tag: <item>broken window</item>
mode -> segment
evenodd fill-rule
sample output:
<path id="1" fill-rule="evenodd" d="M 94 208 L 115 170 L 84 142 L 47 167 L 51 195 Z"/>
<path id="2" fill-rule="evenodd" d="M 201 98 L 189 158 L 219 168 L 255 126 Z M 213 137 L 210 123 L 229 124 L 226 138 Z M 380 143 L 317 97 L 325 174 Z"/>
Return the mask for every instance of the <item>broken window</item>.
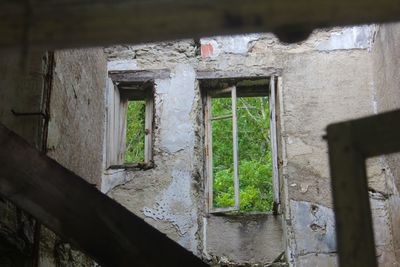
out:
<path id="1" fill-rule="evenodd" d="M 133 83 L 122 83 L 114 82 L 114 88 L 109 95 L 108 120 L 107 143 L 108 147 L 107 156 L 107 166 L 110 168 L 126 168 L 130 167 L 137 168 L 151 167 L 152 157 L 153 93 L 153 82 Z"/>
<path id="2" fill-rule="evenodd" d="M 206 92 L 205 97 L 206 160 L 206 167 L 208 207 L 210 212 L 227 212 L 231 211 L 248 212 L 267 212 L 272 211 L 278 202 L 277 155 L 275 117 L 275 78 L 262 78 L 204 80 L 200 82 L 202 89 Z"/>

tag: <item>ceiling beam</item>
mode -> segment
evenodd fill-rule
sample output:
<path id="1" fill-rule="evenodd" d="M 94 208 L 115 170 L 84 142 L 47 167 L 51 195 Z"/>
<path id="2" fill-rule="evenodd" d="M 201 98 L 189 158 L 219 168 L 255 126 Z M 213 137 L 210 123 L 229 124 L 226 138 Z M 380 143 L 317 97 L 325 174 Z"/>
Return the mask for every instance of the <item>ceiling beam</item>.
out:
<path id="1" fill-rule="evenodd" d="M 224 34 L 233 34 L 249 32 L 275 32 L 282 40 L 293 42 L 306 38 L 312 29 L 322 27 L 369 23 L 389 22 L 400 20 L 400 2 L 396 0 L 248 0 L 156 0 L 149 1 L 143 0 L 44 0 L 39 1 L 11 0 L 2 0 L 0 4 L 0 48 L 39 49 L 52 49 L 91 46 L 100 46 L 124 43 L 137 43 L 153 41 L 170 40 L 180 38 L 194 38 Z"/>
<path id="2" fill-rule="evenodd" d="M 92 257 L 99 265 L 112 267 L 119 266 L 123 267 L 140 266 L 152 267 L 159 266 L 191 266 L 202 267 L 209 266 L 198 258 L 116 202 L 102 193 L 92 185 L 45 155 L 37 151 L 21 138 L 0 124 L 0 194 L 21 208 L 28 212 L 61 237 Z"/>

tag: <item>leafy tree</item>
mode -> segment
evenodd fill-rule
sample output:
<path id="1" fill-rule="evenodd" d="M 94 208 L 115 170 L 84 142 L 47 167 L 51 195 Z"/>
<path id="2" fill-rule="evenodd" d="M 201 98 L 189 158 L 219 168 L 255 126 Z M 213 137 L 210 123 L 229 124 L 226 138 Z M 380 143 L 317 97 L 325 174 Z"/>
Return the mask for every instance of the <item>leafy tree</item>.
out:
<path id="1" fill-rule="evenodd" d="M 145 101 L 129 101 L 128 104 L 127 117 L 126 138 L 126 142 L 125 163 L 133 163 L 144 162 L 144 148 L 145 126 Z"/>
<path id="2" fill-rule="evenodd" d="M 238 98 L 237 105 L 238 140 L 239 160 L 240 200 L 240 212 L 260 212 L 271 211 L 273 206 L 272 183 L 272 163 L 271 150 L 269 136 L 269 105 L 267 97 L 248 97 L 244 98 Z M 232 133 L 232 119 L 212 121 L 213 143 L 214 202 L 214 207 L 228 207 L 234 205 L 233 166 Z M 231 98 L 214 98 L 212 104 L 212 116 L 215 117 L 225 115 L 231 113 Z"/>
<path id="3" fill-rule="evenodd" d="M 273 206 L 272 183 L 272 162 L 269 135 L 269 116 L 270 116 L 268 99 L 264 97 L 237 98 L 238 136 L 240 191 L 240 212 L 260 212 L 271 211 Z M 234 205 L 233 164 L 232 120 L 228 119 L 212 121 L 213 147 L 214 199 L 214 207 L 228 207 Z M 128 101 L 125 162 L 130 163 L 144 161 L 145 111 L 145 101 Z M 231 114 L 231 98 L 212 98 L 212 116 L 216 117 Z"/>

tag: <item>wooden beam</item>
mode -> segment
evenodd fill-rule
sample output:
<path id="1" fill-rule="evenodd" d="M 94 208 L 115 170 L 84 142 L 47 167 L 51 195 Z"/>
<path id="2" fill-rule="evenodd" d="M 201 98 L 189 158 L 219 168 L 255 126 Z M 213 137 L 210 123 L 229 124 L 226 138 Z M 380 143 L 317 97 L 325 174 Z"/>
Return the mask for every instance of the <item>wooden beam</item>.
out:
<path id="1" fill-rule="evenodd" d="M 113 267 L 118 266 L 194 266 L 203 267 L 208 266 L 191 253 L 102 193 L 78 176 L 43 154 L 33 148 L 21 138 L 0 124 L 0 194 L 31 214 L 60 236 L 86 253 L 103 266 Z"/>
<path id="2" fill-rule="evenodd" d="M 327 129 L 332 185 L 332 190 L 336 220 L 336 227 L 340 267 L 377 267 L 372 223 L 365 163 L 366 158 L 400 151 L 400 127 L 398 123 L 400 119 L 400 109 L 368 117 L 330 125 Z"/>
<path id="3" fill-rule="evenodd" d="M 172 72 L 168 69 L 155 69 L 153 70 L 136 70 L 114 71 L 110 71 L 109 73 L 109 77 L 111 78 L 113 82 L 117 84 L 124 83 L 128 84 L 133 83 L 133 84 L 138 83 L 152 82 L 156 79 L 165 79 L 170 78 L 170 73 Z"/>
<path id="4" fill-rule="evenodd" d="M 400 135 L 400 128 L 399 124 L 400 118 L 400 110 L 383 113 L 373 116 L 352 121 L 351 124 L 353 138 L 355 145 L 365 157 L 372 157 L 384 154 L 388 154 L 400 151 L 400 143 L 399 139 Z"/>
<path id="5" fill-rule="evenodd" d="M 205 36 L 251 32 L 275 32 L 282 39 L 292 41 L 306 38 L 313 28 L 332 26 L 396 21 L 400 19 L 400 4 L 398 0 L 324 0 L 200 0 L 156 0 L 152 1 L 136 0 L 87 0 L 83 1 L 69 0 L 44 0 L 40 1 L 8 0 L 2 0 L 0 6 L 0 48 L 33 48 L 48 49 L 90 46 L 98 46 L 125 43 L 136 43 L 184 38 L 194 38 Z"/>
<path id="6" fill-rule="evenodd" d="M 350 123 L 342 123 L 328 126 L 327 130 L 328 134 L 329 156 L 333 199 L 336 223 L 337 247 L 339 255 L 339 267 L 377 267 L 374 239 L 366 173 L 365 166 L 365 159 L 359 150 L 354 145 Z"/>
<path id="7" fill-rule="evenodd" d="M 240 80 L 249 79 L 255 79 L 264 77 L 277 76 L 282 76 L 282 68 L 266 67 L 263 68 L 253 69 L 246 71 L 247 70 L 235 71 L 221 71 L 215 70 L 217 71 L 203 70 L 196 70 L 196 79 L 207 81 L 207 80 L 226 79 L 242 79 Z"/>

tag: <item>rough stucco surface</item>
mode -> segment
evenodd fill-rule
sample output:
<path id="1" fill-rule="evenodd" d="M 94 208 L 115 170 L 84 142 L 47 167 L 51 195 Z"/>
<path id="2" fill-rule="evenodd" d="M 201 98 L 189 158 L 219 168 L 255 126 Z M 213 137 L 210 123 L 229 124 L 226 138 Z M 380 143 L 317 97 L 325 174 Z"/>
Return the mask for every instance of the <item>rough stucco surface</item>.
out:
<path id="1" fill-rule="evenodd" d="M 363 74 L 370 73 L 369 55 L 363 51 L 339 51 L 334 53 L 313 53 L 294 55 L 291 60 L 287 62 L 288 65 L 283 74 L 283 110 L 282 119 L 285 124 L 282 134 L 285 141 L 287 164 L 285 172 L 288 180 L 290 198 L 301 201 L 315 202 L 331 208 L 329 167 L 326 142 L 321 138 L 325 133 L 326 126 L 331 123 L 372 114 L 370 86 L 370 80 Z M 357 105 L 352 104 L 357 98 Z"/>
<path id="2" fill-rule="evenodd" d="M 334 257 L 327 258 L 325 254 L 334 255 L 336 248 L 334 244 L 332 204 L 331 195 L 329 169 L 326 143 L 322 140 L 327 124 L 374 114 L 372 86 L 373 82 L 371 54 L 365 50 L 351 51 L 342 50 L 328 53 L 311 53 L 294 55 L 287 62 L 287 66 L 283 74 L 283 115 L 284 129 L 282 133 L 284 139 L 285 157 L 284 178 L 288 186 L 288 197 L 290 202 L 286 216 L 292 223 L 287 228 L 292 236 L 289 245 L 292 261 L 297 266 L 306 266 L 320 257 L 334 261 Z M 382 172 L 382 166 L 380 160 L 368 160 L 368 180 L 370 189 L 379 193 L 371 194 L 371 202 L 377 249 L 380 266 L 391 266 L 395 264 L 391 233 L 390 217 L 388 213 L 387 199 L 381 197 L 386 193 L 386 176 Z M 319 217 L 323 221 L 316 223 L 309 221 L 314 218 L 313 207 L 319 207 Z M 316 254 L 312 259 L 308 255 L 306 261 L 303 255 Z M 309 230 L 309 234 L 304 233 Z"/>
<path id="3" fill-rule="evenodd" d="M 105 108 L 104 101 L 105 85 L 107 73 L 106 68 L 106 61 L 102 49 L 84 49 L 80 50 L 55 51 L 55 68 L 53 74 L 53 80 L 50 105 L 50 117 L 48 133 L 48 156 L 54 159 L 59 163 L 77 174 L 95 186 L 100 185 L 103 157 L 102 159 Z M 42 239 L 40 245 L 40 266 L 44 267 L 61 266 L 93 266 L 93 262 L 81 253 L 73 249 L 50 231 L 44 228 L 42 232 Z"/>
<path id="4" fill-rule="evenodd" d="M 376 35 L 373 50 L 374 83 L 373 86 L 375 112 L 379 113 L 400 108 L 400 28 L 400 24 L 393 24 L 381 25 Z M 399 212 L 400 198 L 399 192 L 400 184 L 400 153 L 394 153 L 396 154 L 386 155 L 380 158 L 383 166 L 383 170 L 387 177 L 387 196 L 389 196 L 388 203 L 391 219 L 393 244 L 395 251 L 397 262 L 400 262 L 400 231 L 398 226 L 400 225 L 400 210 Z"/>
<path id="5" fill-rule="evenodd" d="M 230 216 L 226 218 L 219 216 L 212 216 L 207 221 L 207 226 L 205 234 L 206 244 L 205 251 L 214 258 L 215 261 L 223 263 L 240 264 L 258 264 L 262 265 L 266 263 L 274 261 L 280 254 L 284 252 L 282 230 L 282 223 L 279 218 L 270 214 L 243 216 Z"/>
<path id="6" fill-rule="evenodd" d="M 55 53 L 55 66 L 51 99 L 48 145 L 48 155 L 89 182 L 95 185 L 100 185 L 101 178 L 103 141 L 103 135 L 105 111 L 104 98 L 105 100 L 106 63 L 105 58 L 101 49 L 84 49 L 80 50 L 75 50 L 59 51 Z"/>

